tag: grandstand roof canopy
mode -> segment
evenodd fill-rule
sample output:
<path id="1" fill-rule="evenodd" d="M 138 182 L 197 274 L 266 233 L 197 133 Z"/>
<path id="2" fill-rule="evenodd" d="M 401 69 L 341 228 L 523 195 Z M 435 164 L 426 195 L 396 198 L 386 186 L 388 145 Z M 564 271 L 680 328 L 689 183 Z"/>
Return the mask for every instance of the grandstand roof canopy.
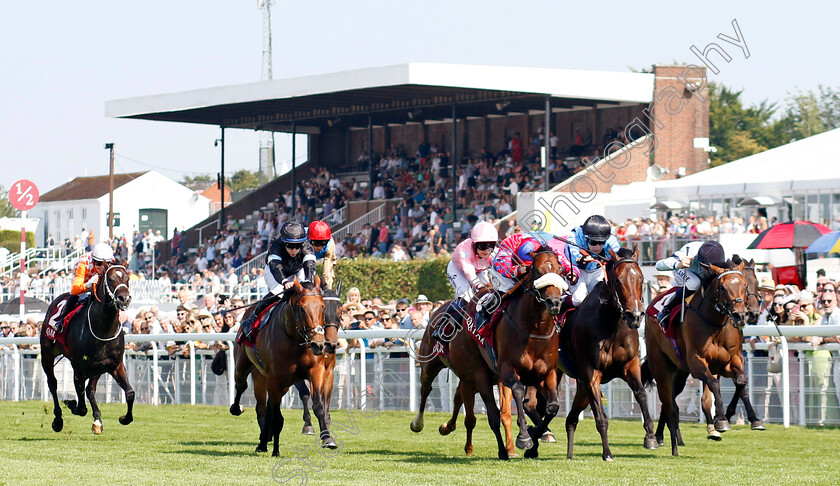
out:
<path id="1" fill-rule="evenodd" d="M 291 121 L 296 121 L 298 133 L 317 133 L 324 127 L 367 127 L 369 112 L 375 125 L 451 119 L 452 103 L 457 103 L 457 117 L 523 113 L 545 110 L 545 96 L 551 96 L 552 112 L 585 107 L 650 103 L 653 93 L 655 76 L 650 73 L 627 73 L 558 69 L 422 63 L 410 63 L 398 65 L 360 69 L 331 73 L 113 100 L 106 102 L 105 114 L 110 117 L 207 124 L 236 128 L 291 132 Z"/>

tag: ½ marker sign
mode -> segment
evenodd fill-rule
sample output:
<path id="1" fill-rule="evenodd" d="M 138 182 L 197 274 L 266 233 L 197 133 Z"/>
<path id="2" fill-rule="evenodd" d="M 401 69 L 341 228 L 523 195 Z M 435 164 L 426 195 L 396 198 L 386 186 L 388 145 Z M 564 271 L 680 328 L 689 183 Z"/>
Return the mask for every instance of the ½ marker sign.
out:
<path id="1" fill-rule="evenodd" d="M 21 211 L 26 211 L 31 209 L 37 204 L 39 197 L 38 189 L 34 183 L 26 179 L 22 179 L 14 183 L 11 188 L 8 195 L 11 204 L 17 209 Z"/>

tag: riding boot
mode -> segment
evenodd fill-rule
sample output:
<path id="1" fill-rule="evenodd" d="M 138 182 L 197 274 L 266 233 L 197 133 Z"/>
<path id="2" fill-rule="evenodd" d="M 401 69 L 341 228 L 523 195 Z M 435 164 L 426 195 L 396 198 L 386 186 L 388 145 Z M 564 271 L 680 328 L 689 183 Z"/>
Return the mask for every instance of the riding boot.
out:
<path id="1" fill-rule="evenodd" d="M 250 336 L 253 325 L 261 314 L 269 305 L 278 300 L 277 296 L 271 294 L 264 298 L 256 305 L 252 314 L 241 322 L 240 326 L 242 330 L 243 334 L 246 339 L 250 339 Z"/>
<path id="2" fill-rule="evenodd" d="M 663 329 L 667 330 L 670 323 L 670 316 L 674 308 L 679 305 L 683 298 L 684 288 L 679 286 L 673 293 L 670 301 L 664 304 L 662 310 L 657 313 L 656 318 Z"/>

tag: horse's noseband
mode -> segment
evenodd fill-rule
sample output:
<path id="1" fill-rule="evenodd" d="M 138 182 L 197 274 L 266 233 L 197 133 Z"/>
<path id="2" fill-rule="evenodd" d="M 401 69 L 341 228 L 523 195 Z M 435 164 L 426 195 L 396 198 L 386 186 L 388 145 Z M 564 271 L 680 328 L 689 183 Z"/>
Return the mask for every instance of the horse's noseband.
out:
<path id="1" fill-rule="evenodd" d="M 296 329 L 299 336 L 303 341 L 298 344 L 301 346 L 307 346 L 313 343 L 313 337 L 317 335 L 325 335 L 325 328 L 330 327 L 338 327 L 338 325 L 333 323 L 332 324 L 320 325 L 310 328 L 304 327 L 305 319 L 301 318 L 301 310 L 299 307 L 300 301 L 300 297 L 305 296 L 322 296 L 322 294 L 317 292 L 308 292 L 306 293 L 297 294 L 297 301 L 295 304 L 289 303 L 292 307 L 292 311 L 296 322 Z"/>
<path id="2" fill-rule="evenodd" d="M 740 318 L 735 317 L 733 309 L 734 305 L 741 303 L 744 303 L 744 299 L 740 297 L 729 301 L 724 304 L 721 303 L 721 296 L 723 288 L 721 279 L 727 275 L 734 274 L 744 276 L 742 272 L 738 270 L 728 270 L 718 275 L 717 280 L 719 281 L 718 288 L 718 294 L 715 300 L 715 310 L 722 315 L 725 315 L 739 322 Z"/>
<path id="3" fill-rule="evenodd" d="M 120 288 L 124 287 L 129 291 L 129 286 L 125 283 L 120 283 L 115 289 L 111 289 L 108 278 L 108 272 L 115 270 L 119 271 L 120 269 L 127 274 L 129 274 L 123 265 L 114 265 L 108 267 L 103 273 L 104 286 L 107 294 L 110 300 L 110 304 L 123 311 L 127 309 L 130 301 L 124 303 L 116 298 L 116 293 Z"/>

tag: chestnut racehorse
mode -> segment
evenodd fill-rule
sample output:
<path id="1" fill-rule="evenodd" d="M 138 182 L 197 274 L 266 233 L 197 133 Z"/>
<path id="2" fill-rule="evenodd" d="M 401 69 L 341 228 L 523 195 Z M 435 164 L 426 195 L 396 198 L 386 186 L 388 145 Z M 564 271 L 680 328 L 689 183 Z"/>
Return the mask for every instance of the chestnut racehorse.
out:
<path id="1" fill-rule="evenodd" d="M 714 428 L 721 433 L 731 428 L 724 413 L 719 384 L 716 374 L 731 377 L 743 372 L 743 362 L 740 351 L 742 340 L 739 330 L 746 321 L 747 281 L 743 273 L 744 261 L 736 266 L 730 261 L 725 268 L 710 266 L 715 276 L 705 283 L 686 306 L 684 322 L 672 322 L 670 326 L 676 326 L 674 344 L 663 332 L 656 319 L 647 315 L 646 320 L 646 338 L 648 357 L 645 365 L 656 382 L 662 406 L 661 415 L 665 417 L 671 434 L 672 454 L 678 455 L 678 444 L 681 440 L 678 427 L 679 413 L 675 398 L 683 389 L 689 373 L 708 386 L 714 398 L 715 412 Z"/>
<path id="2" fill-rule="evenodd" d="M 281 399 L 293 384 L 303 379 L 308 379 L 312 385 L 313 410 L 319 421 L 322 447 L 333 448 L 338 446 L 329 431 L 330 418 L 328 398 L 332 388 L 332 380 L 326 381 L 326 371 L 314 354 L 312 349 L 323 348 L 325 340 L 324 327 L 324 303 L 320 286 L 320 278 L 316 275 L 314 284 L 308 282 L 305 287 L 295 278 L 293 287 L 288 290 L 288 301 L 270 316 L 270 320 L 256 337 L 256 349 L 250 346 L 244 346 L 245 352 L 237 355 L 235 373 L 236 395 L 230 410 L 233 415 L 241 414 L 240 398 L 247 387 L 247 376 L 255 367 L 265 376 L 268 397 L 265 417 L 261 426 L 260 442 L 255 451 L 265 453 L 269 439 L 273 438 L 272 456 L 279 457 L 279 435 L 282 430 L 284 420 L 280 410 Z"/>

